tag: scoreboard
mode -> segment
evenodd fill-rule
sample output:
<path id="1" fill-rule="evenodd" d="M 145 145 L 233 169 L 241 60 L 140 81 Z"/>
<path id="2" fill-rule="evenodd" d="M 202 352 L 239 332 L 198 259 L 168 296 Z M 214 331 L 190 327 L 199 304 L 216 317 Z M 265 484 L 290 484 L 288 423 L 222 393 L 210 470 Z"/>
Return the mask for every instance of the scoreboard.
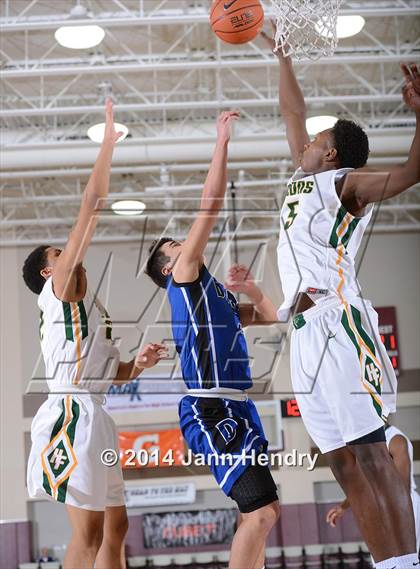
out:
<path id="1" fill-rule="evenodd" d="M 396 307 L 380 307 L 374 309 L 377 311 L 379 318 L 379 330 L 382 342 L 384 343 L 387 353 L 391 361 L 394 370 L 397 376 L 400 370 L 400 359 L 396 317 Z M 283 418 L 292 418 L 301 416 L 296 399 L 288 399 L 286 400 L 281 400 L 281 413 Z"/>
<path id="2" fill-rule="evenodd" d="M 400 369 L 400 359 L 396 317 L 396 307 L 380 307 L 374 309 L 378 312 L 379 318 L 379 331 L 389 357 L 396 374 L 398 376 Z"/>
<path id="3" fill-rule="evenodd" d="M 283 418 L 297 417 L 301 416 L 299 408 L 296 399 L 290 399 L 286 400 L 281 400 L 281 413 Z"/>

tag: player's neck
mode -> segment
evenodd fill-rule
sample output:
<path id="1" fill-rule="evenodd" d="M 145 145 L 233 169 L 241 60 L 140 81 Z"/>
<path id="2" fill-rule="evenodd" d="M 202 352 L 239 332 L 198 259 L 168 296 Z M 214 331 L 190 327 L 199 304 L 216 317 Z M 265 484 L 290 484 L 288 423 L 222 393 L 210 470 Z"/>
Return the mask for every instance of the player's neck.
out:
<path id="1" fill-rule="evenodd" d="M 316 174 L 317 174 L 332 170 L 335 170 L 339 168 L 339 166 L 337 163 L 333 162 L 326 162 L 328 163 L 324 163 L 320 168 L 315 170 L 311 173 Z"/>

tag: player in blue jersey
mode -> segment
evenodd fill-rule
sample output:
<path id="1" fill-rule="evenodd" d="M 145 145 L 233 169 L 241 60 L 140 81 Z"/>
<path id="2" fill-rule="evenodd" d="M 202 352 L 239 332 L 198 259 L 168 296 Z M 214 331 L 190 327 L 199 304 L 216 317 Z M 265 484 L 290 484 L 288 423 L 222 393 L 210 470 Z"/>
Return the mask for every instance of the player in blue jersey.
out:
<path id="1" fill-rule="evenodd" d="M 180 402 L 179 411 L 182 432 L 193 453 L 206 456 L 218 484 L 222 490 L 236 502 L 242 515 L 242 522 L 233 539 L 229 569 L 261 569 L 266 537 L 280 516 L 276 487 L 268 466 L 262 466 L 256 458 L 267 450 L 267 442 L 256 408 L 245 391 L 252 386 L 247 348 L 241 325 L 249 324 L 252 320 L 275 321 L 276 315 L 272 305 L 254 284 L 255 311 L 242 311 L 234 296 L 210 274 L 205 265 L 203 254 L 223 203 L 227 185 L 227 156 L 232 124 L 240 116 L 235 112 L 225 112 L 220 115 L 217 125 L 217 143 L 202 195 L 200 209 L 185 241 L 181 242 L 165 237 L 154 243 L 150 251 L 146 272 L 159 287 L 166 288 L 171 307 L 173 335 L 188 393 Z M 212 460 L 224 456 L 224 460 Z"/>

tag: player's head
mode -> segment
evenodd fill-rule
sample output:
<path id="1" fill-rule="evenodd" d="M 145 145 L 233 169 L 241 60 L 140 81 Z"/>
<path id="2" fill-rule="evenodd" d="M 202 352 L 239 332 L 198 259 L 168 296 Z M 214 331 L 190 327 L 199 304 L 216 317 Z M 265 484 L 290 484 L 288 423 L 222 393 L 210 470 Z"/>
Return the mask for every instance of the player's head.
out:
<path id="1" fill-rule="evenodd" d="M 39 246 L 30 253 L 26 259 L 23 266 L 23 279 L 30 290 L 36 294 L 40 294 L 47 278 L 49 278 L 52 274 L 53 267 L 62 250 L 46 245 Z"/>
<path id="2" fill-rule="evenodd" d="M 182 250 L 182 243 L 173 239 L 170 237 L 162 237 L 158 240 L 155 240 L 149 249 L 149 256 L 146 267 L 146 273 L 153 281 L 157 285 L 162 288 L 166 288 L 168 278 L 172 272 L 174 265 Z"/>
<path id="3" fill-rule="evenodd" d="M 323 131 L 317 134 L 311 142 L 305 145 L 301 160 L 301 167 L 306 172 L 319 172 L 327 169 L 340 168 L 361 168 L 366 164 L 369 153 L 369 148 L 368 137 L 362 128 L 351 120 L 339 119 L 332 128 Z"/>

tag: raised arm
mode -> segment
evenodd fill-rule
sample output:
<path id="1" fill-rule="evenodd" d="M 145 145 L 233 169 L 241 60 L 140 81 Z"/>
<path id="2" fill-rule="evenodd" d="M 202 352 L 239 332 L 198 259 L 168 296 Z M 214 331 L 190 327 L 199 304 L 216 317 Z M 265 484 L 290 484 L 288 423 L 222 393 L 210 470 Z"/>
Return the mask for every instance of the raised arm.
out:
<path id="1" fill-rule="evenodd" d="M 115 144 L 122 133 L 115 133 L 113 118 L 113 108 L 111 100 L 106 101 L 106 123 L 104 139 L 90 178 L 84 191 L 78 216 L 76 222 L 71 231 L 64 249 L 59 256 L 54 266 L 52 277 L 55 296 L 64 301 L 71 302 L 81 301 L 86 293 L 86 278 L 82 263 L 88 247 L 91 242 L 98 220 L 98 211 L 104 207 L 109 190 L 109 182 L 112 156 Z"/>
<path id="2" fill-rule="evenodd" d="M 235 264 L 229 270 L 225 284 L 226 288 L 232 292 L 245 294 L 250 300 L 250 304 L 240 304 L 239 307 L 240 318 L 242 326 L 276 323 L 278 322 L 276 308 L 272 301 L 268 298 L 256 284 L 248 267 L 244 265 Z"/>
<path id="3" fill-rule="evenodd" d="M 341 196 L 341 200 L 344 206 L 350 205 L 353 209 L 361 209 L 370 203 L 377 202 L 391 198 L 401 193 L 420 181 L 420 76 L 417 66 L 413 64 L 410 68 L 406 65 L 401 66 L 405 80 L 405 84 L 403 88 L 403 98 L 407 106 L 414 111 L 416 118 L 416 128 L 414 137 L 407 160 L 404 164 L 393 166 L 386 169 L 376 170 L 368 167 L 355 170 L 346 176 Z"/>
<path id="4" fill-rule="evenodd" d="M 227 186 L 227 168 L 228 146 L 231 135 L 232 123 L 239 118 L 239 113 L 232 111 L 227 111 L 220 115 L 217 122 L 217 140 L 211 164 L 204 187 L 201 200 L 200 209 L 194 222 L 182 247 L 182 251 L 173 271 L 175 282 L 192 282 L 198 277 L 204 251 L 223 204 Z"/>
<path id="5" fill-rule="evenodd" d="M 289 57 L 285 58 L 281 52 L 275 52 L 275 40 L 262 30 L 261 34 L 272 51 L 279 61 L 280 69 L 279 97 L 280 111 L 286 126 L 286 133 L 293 163 L 296 169 L 300 166 L 300 157 L 304 149 L 305 144 L 309 143 L 310 139 L 306 129 L 306 107 L 302 91 L 297 81 L 294 71 L 291 58 Z M 271 22 L 275 34 L 276 29 L 275 24 Z"/>

